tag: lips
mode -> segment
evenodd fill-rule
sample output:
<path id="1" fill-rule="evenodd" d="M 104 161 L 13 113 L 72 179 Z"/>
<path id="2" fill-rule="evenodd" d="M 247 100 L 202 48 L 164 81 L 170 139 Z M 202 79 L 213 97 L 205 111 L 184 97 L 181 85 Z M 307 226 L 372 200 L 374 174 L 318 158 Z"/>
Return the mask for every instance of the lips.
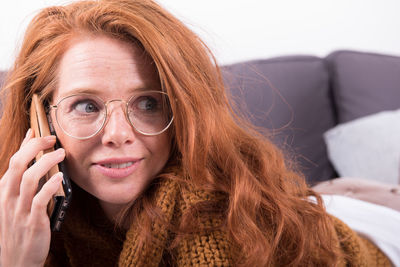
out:
<path id="1" fill-rule="evenodd" d="M 131 159 L 108 159 L 96 162 L 97 163 L 93 164 L 97 171 L 104 176 L 115 179 L 121 179 L 129 176 L 135 172 L 140 165 L 142 159 L 133 159 L 129 158 Z"/>

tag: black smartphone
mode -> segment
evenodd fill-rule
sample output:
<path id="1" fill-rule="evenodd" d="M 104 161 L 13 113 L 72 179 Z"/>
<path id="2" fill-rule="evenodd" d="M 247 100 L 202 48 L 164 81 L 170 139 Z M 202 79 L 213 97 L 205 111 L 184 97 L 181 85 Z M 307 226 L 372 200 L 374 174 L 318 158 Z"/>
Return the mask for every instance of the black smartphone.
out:
<path id="1" fill-rule="evenodd" d="M 64 221 L 65 215 L 71 199 L 72 190 L 71 189 L 71 184 L 64 161 L 62 161 L 57 165 L 53 166 L 50 170 L 39 182 L 39 190 L 44 183 L 51 177 L 58 172 L 63 172 L 63 178 L 62 184 L 49 203 L 47 211 L 49 215 L 51 230 L 54 231 L 59 231 L 62 223 Z M 38 94 L 33 94 L 30 110 L 30 122 L 31 128 L 34 132 L 36 137 L 42 137 L 50 135 L 55 135 L 55 133 L 49 114 L 46 114 L 43 104 L 40 100 Z M 61 147 L 59 141 L 57 140 L 54 148 L 49 149 L 42 151 L 36 156 L 35 161 L 39 160 L 43 155 Z"/>

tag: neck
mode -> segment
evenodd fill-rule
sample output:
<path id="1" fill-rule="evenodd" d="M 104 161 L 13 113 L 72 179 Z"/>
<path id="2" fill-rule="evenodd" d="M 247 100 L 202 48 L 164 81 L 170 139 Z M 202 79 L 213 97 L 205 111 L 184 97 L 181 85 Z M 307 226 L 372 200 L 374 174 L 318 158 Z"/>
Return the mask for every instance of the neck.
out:
<path id="1" fill-rule="evenodd" d="M 126 204 L 112 204 L 99 200 L 99 203 L 107 218 L 112 222 L 119 225 L 122 229 L 128 230 L 130 226 L 129 217 L 130 216 L 123 216 L 123 212 L 126 208 Z"/>

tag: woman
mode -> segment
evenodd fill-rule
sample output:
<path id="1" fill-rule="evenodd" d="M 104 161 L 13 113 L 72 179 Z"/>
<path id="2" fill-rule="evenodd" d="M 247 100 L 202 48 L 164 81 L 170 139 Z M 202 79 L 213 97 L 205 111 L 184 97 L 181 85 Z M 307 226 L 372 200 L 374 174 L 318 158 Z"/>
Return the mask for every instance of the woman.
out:
<path id="1" fill-rule="evenodd" d="M 379 259 L 390 264 L 383 254 L 371 243 L 359 237 L 340 221 L 326 214 L 319 196 L 307 188 L 301 176 L 290 170 L 279 151 L 268 141 L 237 116 L 230 109 L 219 70 L 211 54 L 203 43 L 177 19 L 150 0 L 105 0 L 77 2 L 63 7 L 47 8 L 38 14 L 29 26 L 19 55 L 4 87 L 7 96 L 0 128 L 0 137 L 5 145 L 1 148 L 0 213 L 1 266 L 59 266 L 127 266 L 203 265 L 216 266 L 294 266 L 377 265 Z M 36 193 L 38 181 L 51 167 L 64 159 L 73 184 L 73 198 L 60 232 L 50 232 L 46 206 L 60 184 L 62 175 L 56 174 Z M 58 138 L 63 148 L 50 153 L 29 167 L 36 154 L 54 145 L 55 137 L 37 138 L 29 129 L 29 104 L 33 94 L 38 94 L 46 105 Z"/>

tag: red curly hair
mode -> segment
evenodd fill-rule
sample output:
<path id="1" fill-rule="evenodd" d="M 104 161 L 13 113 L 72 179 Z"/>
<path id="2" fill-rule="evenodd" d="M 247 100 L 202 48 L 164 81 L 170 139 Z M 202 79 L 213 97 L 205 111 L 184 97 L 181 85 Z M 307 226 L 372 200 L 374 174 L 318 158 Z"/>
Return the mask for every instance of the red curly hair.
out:
<path id="1" fill-rule="evenodd" d="M 273 265 L 292 266 L 333 266 L 338 263 L 339 254 L 332 223 L 323 206 L 320 197 L 307 187 L 302 177 L 289 168 L 282 154 L 273 144 L 233 111 L 229 103 L 219 69 L 210 51 L 200 39 L 177 19 L 151 0 L 101 0 L 76 2 L 66 6 L 46 8 L 36 16 L 28 27 L 21 50 L 8 76 L 4 89 L 6 99 L 0 126 L 0 138 L 3 144 L 0 153 L 0 176 L 5 173 L 10 158 L 18 149 L 29 126 L 28 111 L 29 102 L 33 93 L 40 92 L 43 98 L 50 98 L 57 81 L 57 68 L 61 57 L 68 47 L 68 41 L 72 38 L 83 34 L 104 35 L 138 45 L 152 58 L 159 74 L 162 87 L 169 95 L 174 116 L 174 124 L 171 130 L 173 147 L 170 163 L 180 175 L 166 173 L 170 166 L 159 176 L 172 178 L 195 187 L 224 194 L 227 200 L 226 207 L 217 207 L 223 214 L 225 222 L 222 226 L 239 252 L 235 257 L 235 265 L 250 266 L 269 266 Z M 194 210 L 189 210 L 183 217 L 183 222 L 176 231 L 188 232 L 195 223 Z M 152 219 L 151 205 L 144 205 L 150 223 Z M 142 232 L 144 241 L 148 232 L 145 225 Z M 211 207 L 198 206 L 197 211 Z M 313 195 L 316 202 L 307 200 Z"/>

